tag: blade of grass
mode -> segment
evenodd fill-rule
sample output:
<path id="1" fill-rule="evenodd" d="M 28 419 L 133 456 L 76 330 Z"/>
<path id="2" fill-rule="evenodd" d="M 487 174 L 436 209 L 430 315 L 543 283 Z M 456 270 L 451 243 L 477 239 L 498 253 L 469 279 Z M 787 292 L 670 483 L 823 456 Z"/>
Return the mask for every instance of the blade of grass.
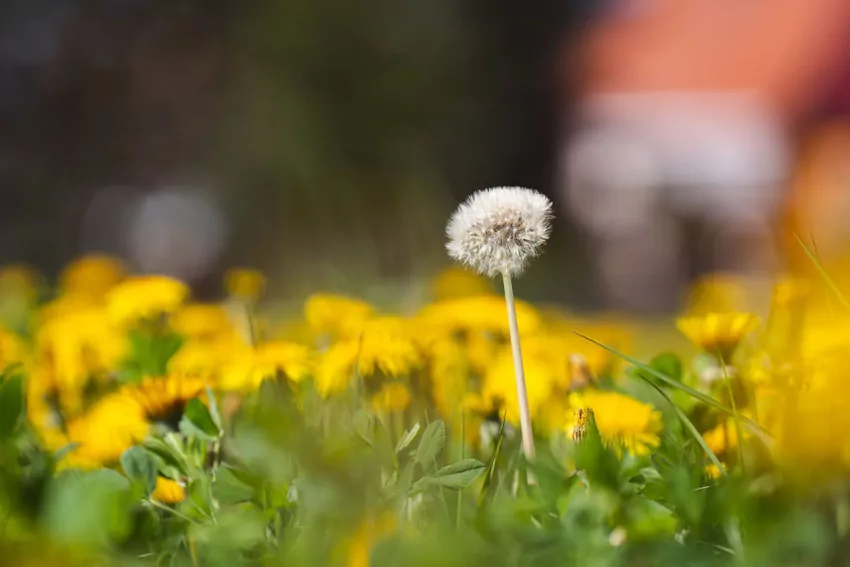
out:
<path id="1" fill-rule="evenodd" d="M 665 391 L 642 375 L 638 376 L 652 387 L 669 403 L 676 413 L 681 422 L 701 447 L 708 457 L 724 477 L 728 474 L 726 470 L 715 454 L 708 446 L 702 436 L 693 424 L 680 408 L 674 402 Z"/>
<path id="2" fill-rule="evenodd" d="M 672 378 L 637 360 L 577 331 L 573 331 L 573 333 L 632 364 L 641 370 L 657 378 L 670 387 L 678 389 L 728 415 L 734 416 L 734 412 L 713 398 Z M 754 434 L 758 435 L 763 442 L 769 446 L 772 441 L 771 434 L 756 422 L 744 416 L 740 416 L 741 422 L 749 428 Z"/>
<path id="3" fill-rule="evenodd" d="M 813 233 L 809 230 L 809 237 L 812 244 L 812 248 L 814 256 L 820 261 L 820 256 L 818 247 L 815 239 Z M 832 299 L 828 293 L 826 295 L 827 304 L 830 315 L 834 320 L 835 314 Z"/>
<path id="4" fill-rule="evenodd" d="M 730 378 L 728 372 L 726 364 L 721 355 L 720 358 L 720 363 L 723 370 L 724 378 L 733 412 L 733 419 L 735 424 L 737 441 L 739 463 L 742 471 L 746 472 L 744 459 L 743 444 L 743 433 L 740 420 L 740 414 L 738 413 Z"/>
<path id="5" fill-rule="evenodd" d="M 502 420 L 499 435 L 496 444 L 493 457 L 488 467 L 479 497 L 479 507 L 483 504 L 486 493 L 492 481 L 493 476 L 495 473 L 496 462 L 500 454 L 501 447 L 504 436 L 506 421 L 506 412 L 504 412 Z"/>
<path id="6" fill-rule="evenodd" d="M 797 233 L 793 233 L 798 242 L 803 248 L 806 254 L 813 263 L 829 288 L 836 296 L 838 300 L 844 308 L 850 311 L 850 303 L 827 272 L 816 255 L 811 250 Z"/>

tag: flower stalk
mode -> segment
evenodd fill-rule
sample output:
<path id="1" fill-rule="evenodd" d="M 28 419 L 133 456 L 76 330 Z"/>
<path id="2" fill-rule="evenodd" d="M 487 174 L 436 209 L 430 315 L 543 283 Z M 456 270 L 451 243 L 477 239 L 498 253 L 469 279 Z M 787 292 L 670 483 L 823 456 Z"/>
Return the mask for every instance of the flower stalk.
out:
<path id="1" fill-rule="evenodd" d="M 503 272 L 502 276 L 509 323 L 510 337 L 520 415 L 520 421 L 523 451 L 526 459 L 530 460 L 534 458 L 535 450 L 532 425 L 527 395 L 518 326 L 511 276 L 508 272 Z"/>

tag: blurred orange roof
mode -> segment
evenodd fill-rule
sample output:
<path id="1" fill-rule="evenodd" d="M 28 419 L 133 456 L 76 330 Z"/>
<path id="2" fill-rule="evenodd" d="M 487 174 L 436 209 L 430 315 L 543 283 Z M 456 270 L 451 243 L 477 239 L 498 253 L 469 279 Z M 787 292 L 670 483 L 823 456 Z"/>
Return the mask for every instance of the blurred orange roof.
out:
<path id="1" fill-rule="evenodd" d="M 746 90 L 759 92 L 779 113 L 793 116 L 804 111 L 822 97 L 845 62 L 850 26 L 850 0 L 646 0 L 621 3 L 589 30 L 585 51 L 586 93 L 674 90 Z"/>

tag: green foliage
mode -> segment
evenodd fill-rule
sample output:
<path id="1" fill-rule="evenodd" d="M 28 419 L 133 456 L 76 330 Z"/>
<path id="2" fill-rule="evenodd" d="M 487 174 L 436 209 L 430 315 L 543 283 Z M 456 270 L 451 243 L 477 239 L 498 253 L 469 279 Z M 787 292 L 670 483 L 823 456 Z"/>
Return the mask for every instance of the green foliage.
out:
<path id="1" fill-rule="evenodd" d="M 134 446 L 124 452 L 121 457 L 120 461 L 123 471 L 132 482 L 140 488 L 144 497 L 148 497 L 153 491 L 156 485 L 157 475 L 157 465 L 153 458 L 145 449 L 140 446 Z"/>
<path id="2" fill-rule="evenodd" d="M 124 452 L 115 469 L 54 471 L 62 454 L 45 452 L 24 426 L 16 426 L 0 455 L 9 466 L 0 470 L 0 507 L 8 540 L 25 542 L 38 534 L 57 544 L 83 549 L 112 565 L 221 565 L 344 565 L 364 545 L 374 566 L 407 565 L 497 566 L 571 564 L 615 567 L 629 565 L 824 565 L 841 557 L 848 542 L 847 508 L 841 509 L 850 488 L 833 486 L 834 494 L 804 490 L 784 482 L 770 470 L 741 472 L 715 479 L 706 473 L 706 451 L 685 420 L 669 407 L 659 445 L 639 456 L 605 442 L 592 412 L 578 443 L 559 432 L 537 438 L 537 456 L 529 462 L 522 457 L 519 432 L 504 420 L 482 425 L 492 428 L 493 441 L 485 445 L 465 444 L 462 458 L 453 424 L 407 413 L 404 427 L 388 426 L 356 400 L 311 398 L 305 389 L 313 386 L 272 380 L 244 399 L 236 413 L 222 413 L 211 391 L 207 401 L 186 404 L 182 431 L 151 437 Z M 185 497 L 172 502 L 155 488 L 158 476 L 173 480 L 185 489 Z M 657 383 L 660 407 L 672 391 Z M 364 521 L 375 527 L 364 532 Z"/>
<path id="3" fill-rule="evenodd" d="M 8 376 L 8 371 L 0 383 L 0 441 L 9 439 L 14 433 L 21 419 L 23 411 L 23 402 L 22 379 L 20 375 L 16 375 Z"/>

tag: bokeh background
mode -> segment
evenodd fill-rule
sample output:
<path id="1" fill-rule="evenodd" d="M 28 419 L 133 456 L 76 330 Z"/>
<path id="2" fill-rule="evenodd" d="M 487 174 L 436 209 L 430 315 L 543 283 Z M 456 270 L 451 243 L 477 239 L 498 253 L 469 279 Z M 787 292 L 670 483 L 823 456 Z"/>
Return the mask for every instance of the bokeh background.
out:
<path id="1" fill-rule="evenodd" d="M 164 273 L 187 279 L 200 299 L 218 294 L 223 270 L 236 264 L 262 269 L 270 278 L 270 293 L 297 301 L 316 288 L 415 301 L 423 282 L 445 264 L 443 228 L 450 211 L 473 190 L 496 185 L 529 185 L 553 197 L 559 214 L 549 250 L 517 287 L 523 298 L 567 303 L 575 308 L 661 313 L 675 309 L 688 282 L 708 271 L 731 271 L 758 278 L 794 269 L 801 259 L 794 232 L 813 242 L 825 261 L 841 262 L 848 238 L 850 122 L 850 4 L 844 0 L 582 0 L 523 3 L 500 0 L 255 1 L 195 0 L 4 0 L 0 14 L 0 262 L 28 262 L 50 275 L 81 252 L 102 251 L 121 255 L 139 271 Z"/>

